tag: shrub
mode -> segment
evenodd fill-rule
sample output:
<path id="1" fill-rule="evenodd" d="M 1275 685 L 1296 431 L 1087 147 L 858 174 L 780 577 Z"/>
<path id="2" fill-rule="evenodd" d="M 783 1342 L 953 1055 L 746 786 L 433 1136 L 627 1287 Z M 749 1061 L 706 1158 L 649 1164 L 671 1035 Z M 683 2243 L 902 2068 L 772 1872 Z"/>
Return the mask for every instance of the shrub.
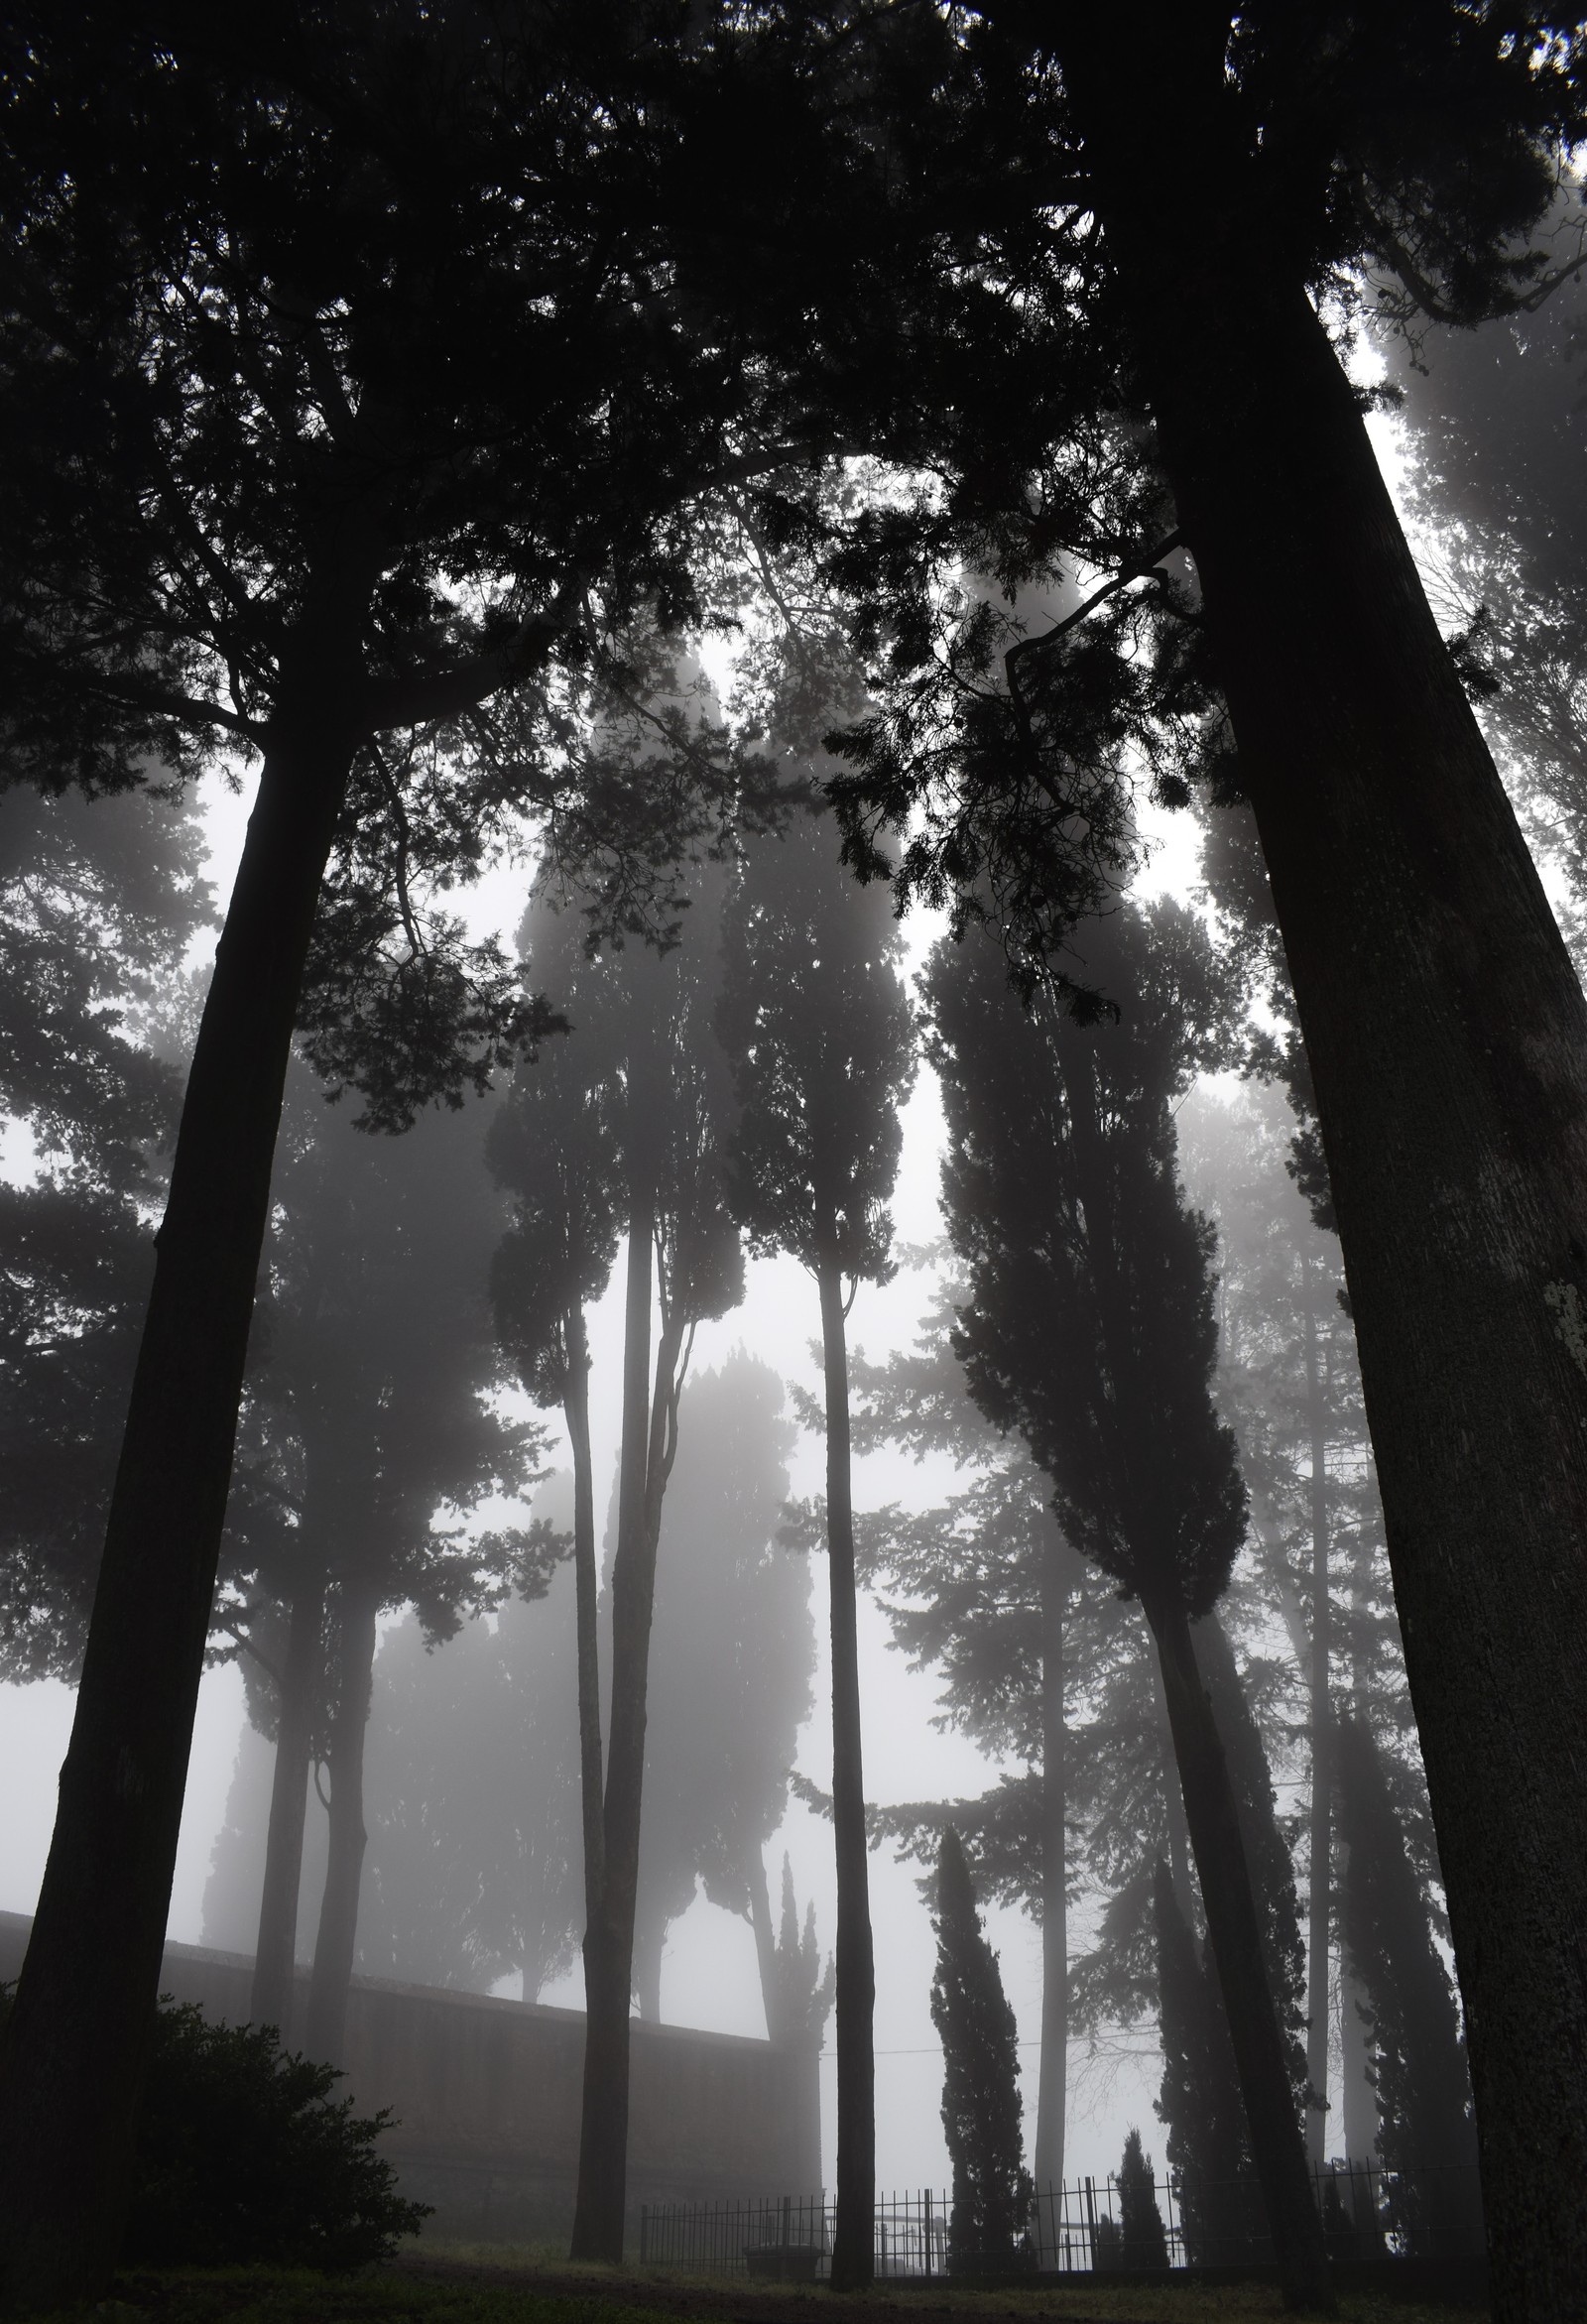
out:
<path id="1" fill-rule="evenodd" d="M 1157 2200 L 1153 2159 L 1144 2153 L 1140 2130 L 1132 2129 L 1127 2136 L 1118 2180 L 1123 2264 L 1130 2269 L 1163 2269 L 1169 2264 L 1164 2228 Z"/>
<path id="2" fill-rule="evenodd" d="M 332 2097 L 338 2070 L 283 2051 L 276 2030 L 209 2022 L 197 2007 L 164 2003 L 161 2007 L 137 2138 L 133 2198 L 121 2257 L 125 2263 L 157 2265 L 268 2263 L 342 2271 L 389 2257 L 402 2237 L 417 2232 L 429 2207 L 399 2196 L 393 2166 L 376 2152 L 376 2141 L 391 2119 L 388 2109 L 368 2118 L 353 2115 L 351 2100 Z M 0 1988 L 0 2024 L 10 1996 Z"/>

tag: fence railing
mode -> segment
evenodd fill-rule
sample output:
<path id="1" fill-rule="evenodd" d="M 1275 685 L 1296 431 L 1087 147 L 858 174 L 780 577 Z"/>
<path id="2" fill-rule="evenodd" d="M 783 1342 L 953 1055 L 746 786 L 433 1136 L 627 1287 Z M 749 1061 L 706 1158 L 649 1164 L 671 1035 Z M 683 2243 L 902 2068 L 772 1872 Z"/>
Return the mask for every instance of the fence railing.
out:
<path id="1" fill-rule="evenodd" d="M 879 2277 L 1149 2270 L 1163 2267 L 1223 2267 L 1273 2264 L 1273 2251 L 1255 2178 L 1213 2182 L 1171 2172 L 1152 2181 L 1152 2214 L 1134 2210 L 1112 2175 L 1038 2190 L 1028 2219 L 991 2238 L 955 2216 L 951 2196 L 929 2189 L 889 2194 L 876 2202 L 874 2263 Z M 1330 2251 L 1338 2259 L 1394 2261 L 1401 2258 L 1451 2259 L 1475 2256 L 1484 2250 L 1480 2190 L 1475 2169 L 1462 2166 L 1408 2172 L 1341 2162 L 1314 2170 L 1315 2191 Z M 640 2263 L 708 2274 L 817 2280 L 828 2274 L 836 2205 L 820 2195 L 710 2204 L 648 2205 L 641 2209 Z"/>

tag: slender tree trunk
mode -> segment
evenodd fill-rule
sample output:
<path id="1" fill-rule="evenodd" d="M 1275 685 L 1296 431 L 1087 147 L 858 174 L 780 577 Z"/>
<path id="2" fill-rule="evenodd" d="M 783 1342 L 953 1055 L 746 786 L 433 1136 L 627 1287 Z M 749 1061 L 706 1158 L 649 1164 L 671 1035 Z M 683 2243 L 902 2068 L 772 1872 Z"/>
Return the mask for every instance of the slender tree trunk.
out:
<path id="1" fill-rule="evenodd" d="M 650 1360 L 655 1215 L 654 1188 L 637 1182 L 631 1198 L 628 1237 L 618 1535 L 612 1578 L 613 1627 L 611 1720 L 607 1777 L 602 1796 L 601 1878 L 598 1896 L 587 1920 L 584 1942 L 586 2020 L 578 2181 L 570 2257 L 618 2263 L 622 2257 L 625 2202 L 634 1891 L 627 1897 L 627 1912 L 612 1896 L 614 1865 L 610 1816 L 612 1786 L 618 1781 L 619 1726 L 624 1730 L 624 1778 L 632 1756 L 632 1713 L 620 1723 L 619 1630 L 632 1651 L 634 1580 L 642 1552 L 650 1410 Z M 640 1746 L 643 1765 L 643 1702 Z"/>
<path id="2" fill-rule="evenodd" d="M 569 1363 L 563 1406 L 573 1462 L 577 1694 L 586 1927 L 597 1918 L 603 1879 L 603 1762 L 599 1674 L 598 1592 L 588 1393 L 589 1359 L 584 1312 L 576 1305 L 564 1319 Z"/>
<path id="3" fill-rule="evenodd" d="M 840 1273 L 835 1258 L 822 1258 L 819 1275 L 825 1390 L 827 1504 L 833 1722 L 833 1798 L 837 1892 L 835 2041 L 837 2065 L 837 2207 L 830 2281 L 834 2290 L 859 2289 L 873 2281 L 875 2194 L 874 1967 L 865 1823 L 845 1317 Z M 822 1221 L 817 1246 L 828 1253 L 836 1248 L 831 1217 Z"/>
<path id="4" fill-rule="evenodd" d="M 1265 852 L 1312 1072 L 1352 1302 L 1407 1666 L 1437 1831 L 1476 2086 L 1496 2319 L 1580 2314 L 1587 2280 L 1587 1008 L 1535 871 L 1427 602 L 1349 385 L 1287 253 L 1267 243 L 1275 205 L 1244 146 L 1224 68 L 1228 11 L 1158 0 L 1134 17 L 1128 59 L 1102 18 L 1068 11 L 1058 37 L 1066 83 L 1097 164 L 1093 194 L 1119 274 L 1180 522 L 1197 563 L 1212 644 Z M 1160 225 L 1164 183 L 1196 226 L 1167 264 Z"/>
<path id="5" fill-rule="evenodd" d="M 121 2238 L 136 2113 L 148 2056 L 196 1700 L 202 1671 L 286 1067 L 315 904 L 354 745 L 343 721 L 347 688 L 323 666 L 302 691 L 300 714 L 280 717 L 268 751 L 190 1069 L 82 1671 L 52 1848 L 0 2064 L 0 2307 L 61 2307 L 103 2289 Z M 323 657 L 346 641 L 328 622 Z"/>
<path id="6" fill-rule="evenodd" d="M 346 2010 L 355 1953 L 360 1889 L 367 1838 L 364 1816 L 364 1756 L 371 1700 L 379 1596 L 374 1586 L 352 1577 L 341 1585 L 337 1658 L 339 1685 L 330 1729 L 328 1763 L 330 1789 L 327 1862 L 308 2000 L 305 2044 L 310 2056 L 332 2063 L 344 2063 Z"/>
<path id="7" fill-rule="evenodd" d="M 618 1538 L 611 1579 L 612 1631 L 611 1711 L 604 1799 L 600 1910 L 586 1930 L 586 2045 L 573 2257 L 620 2262 L 623 2249 L 629 2081 L 629 2020 L 639 1870 L 650 1641 L 663 1500 L 675 1453 L 677 1395 L 687 1327 L 677 1309 L 663 1314 L 653 1391 L 650 1380 L 650 1327 L 657 1193 L 643 1159 L 636 1164 L 630 1215 Z"/>
<path id="8" fill-rule="evenodd" d="M 294 1595 L 280 1696 L 278 1729 L 250 2014 L 253 2024 L 275 2024 L 290 2039 L 300 1892 L 313 1721 L 320 1667 L 325 1581 L 322 1569 L 305 1579 Z"/>
<path id="9" fill-rule="evenodd" d="M 1306 2123 L 1308 2159 L 1320 2165 L 1326 2155 L 1329 2001 L 1329 1947 L 1331 1912 L 1331 1770 L 1329 1522 L 1326 1464 L 1326 1408 L 1309 1264 L 1302 1263 L 1308 1426 L 1310 1438 L 1310 1517 L 1312 1559 L 1310 1681 L 1311 1766 L 1309 1815 L 1309 1883 L 1307 1960 L 1307 2070 L 1309 2094 Z"/>
<path id="10" fill-rule="evenodd" d="M 1055 1527 L 1047 1536 L 1041 1570 L 1042 1671 L 1042 1983 L 1038 2098 L 1034 2159 L 1037 2190 L 1061 2186 L 1063 2178 L 1068 2018 L 1066 1838 L 1066 1739 L 1064 1685 L 1064 1637 L 1073 1553 Z"/>
<path id="11" fill-rule="evenodd" d="M 1327 2313 L 1333 2305 L 1326 2250 L 1289 2084 L 1282 2035 L 1265 1961 L 1259 1918 L 1225 1756 L 1208 1696 L 1196 1666 L 1190 1626 L 1176 1591 L 1143 1600 L 1156 1639 L 1210 1940 L 1237 2064 L 1254 2153 L 1286 2306 Z"/>

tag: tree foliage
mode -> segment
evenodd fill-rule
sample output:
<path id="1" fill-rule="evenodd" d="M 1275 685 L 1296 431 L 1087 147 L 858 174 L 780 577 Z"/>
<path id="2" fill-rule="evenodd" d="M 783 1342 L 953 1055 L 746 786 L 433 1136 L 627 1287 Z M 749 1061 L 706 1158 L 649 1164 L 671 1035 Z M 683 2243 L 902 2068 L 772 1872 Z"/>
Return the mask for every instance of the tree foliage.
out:
<path id="1" fill-rule="evenodd" d="M 1004 1993 L 998 1961 L 984 1933 L 965 1857 L 956 1832 L 948 1825 L 942 1833 L 937 1865 L 934 1922 L 938 1947 L 930 2010 L 943 2046 L 944 2076 L 942 2119 L 953 2174 L 953 2204 L 949 2228 L 950 2265 L 967 2270 L 1009 2263 L 1028 2222 L 1033 2189 L 1024 2165 L 1017 2021 Z"/>

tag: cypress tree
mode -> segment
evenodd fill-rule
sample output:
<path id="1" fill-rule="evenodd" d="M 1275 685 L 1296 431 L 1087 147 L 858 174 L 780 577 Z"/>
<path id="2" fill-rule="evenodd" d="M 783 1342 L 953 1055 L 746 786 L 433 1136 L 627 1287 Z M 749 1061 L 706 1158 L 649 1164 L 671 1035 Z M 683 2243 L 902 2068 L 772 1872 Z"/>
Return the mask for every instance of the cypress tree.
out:
<path id="1" fill-rule="evenodd" d="M 1118 2179 L 1123 2265 L 1127 2268 L 1165 2269 L 1168 2264 L 1166 2237 L 1157 2198 L 1153 2158 L 1144 2153 L 1141 2132 L 1133 2127 L 1127 2134 Z"/>
<path id="2" fill-rule="evenodd" d="M 1011 2261 L 1030 2212 L 1033 2188 L 1024 2165 L 1017 2021 L 1004 1993 L 998 1959 L 984 1932 L 965 1856 L 955 1829 L 945 1826 L 938 1856 L 935 1923 L 939 1950 L 931 1995 L 931 2015 L 944 2048 L 942 2120 L 954 2175 L 949 2241 L 951 2268 L 995 2267 Z"/>
<path id="3" fill-rule="evenodd" d="M 1159 1861 L 1154 1877 L 1153 1915 L 1157 1949 L 1163 2078 L 1155 2110 L 1166 2128 L 1166 2161 L 1176 2180 L 1186 2259 L 1190 2264 L 1211 2264 L 1249 2256 L 1250 2209 L 1240 2185 L 1252 2162 L 1235 2058 L 1216 1978 L 1198 1958 L 1193 1934 L 1181 1912 L 1166 1862 Z"/>

